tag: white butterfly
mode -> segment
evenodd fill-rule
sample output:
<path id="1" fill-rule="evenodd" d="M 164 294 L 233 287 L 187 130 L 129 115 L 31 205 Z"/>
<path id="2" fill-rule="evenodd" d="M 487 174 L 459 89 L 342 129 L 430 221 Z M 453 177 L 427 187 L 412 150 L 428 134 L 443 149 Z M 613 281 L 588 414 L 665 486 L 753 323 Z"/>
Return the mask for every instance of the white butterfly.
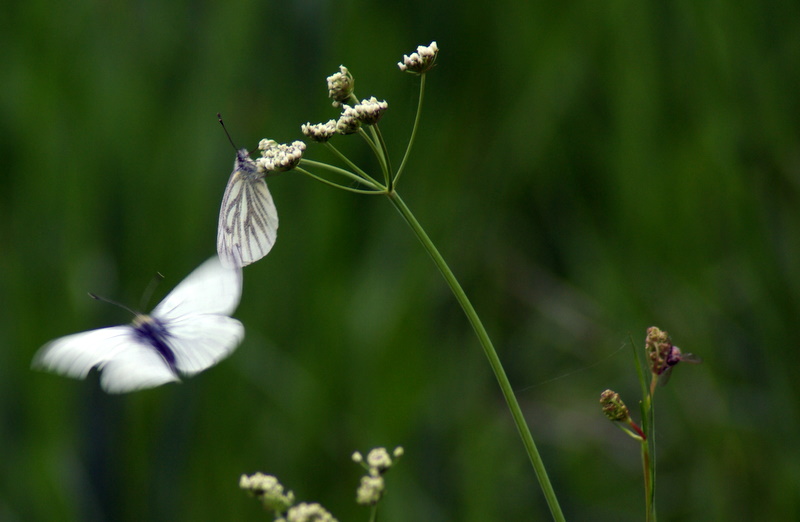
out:
<path id="1" fill-rule="evenodd" d="M 137 314 L 132 324 L 98 329 L 71 335 L 54 340 L 41 348 L 34 358 L 32 367 L 80 379 L 84 379 L 92 368 L 99 369 L 102 388 L 109 393 L 120 393 L 158 386 L 173 381 L 180 381 L 180 376 L 190 376 L 205 370 L 230 354 L 244 338 L 244 327 L 239 321 L 228 316 L 238 306 L 242 285 L 241 269 L 224 268 L 216 255 L 196 269 L 168 294 L 150 315 Z"/>
<path id="2" fill-rule="evenodd" d="M 277 211 L 263 174 L 258 171 L 256 164 L 250 157 L 246 149 L 237 150 L 237 157 L 223 197 L 219 216 L 217 246 L 218 253 L 224 264 L 234 266 L 245 266 L 258 260 L 267 255 L 275 243 L 278 225 Z"/>

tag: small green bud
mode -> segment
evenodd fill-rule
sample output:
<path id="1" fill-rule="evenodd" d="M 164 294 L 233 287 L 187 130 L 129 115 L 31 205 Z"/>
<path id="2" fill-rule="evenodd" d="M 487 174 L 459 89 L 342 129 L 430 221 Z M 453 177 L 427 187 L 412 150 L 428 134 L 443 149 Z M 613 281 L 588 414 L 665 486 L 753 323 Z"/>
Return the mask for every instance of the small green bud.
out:
<path id="1" fill-rule="evenodd" d="M 609 420 L 617 422 L 626 421 L 630 418 L 629 411 L 627 407 L 621 399 L 619 394 L 609 389 L 608 389 L 601 393 L 600 402 L 603 412 Z"/>

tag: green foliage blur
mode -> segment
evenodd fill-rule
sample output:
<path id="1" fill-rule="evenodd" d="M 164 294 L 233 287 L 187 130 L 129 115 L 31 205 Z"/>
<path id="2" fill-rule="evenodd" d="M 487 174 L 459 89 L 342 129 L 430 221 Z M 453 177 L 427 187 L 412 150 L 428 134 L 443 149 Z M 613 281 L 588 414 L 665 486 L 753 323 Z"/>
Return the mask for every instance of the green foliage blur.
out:
<path id="1" fill-rule="evenodd" d="M 281 218 L 277 244 L 269 256 L 246 269 L 243 300 L 236 314 L 246 327 L 246 340 L 228 360 L 184 383 L 120 396 L 104 395 L 94 375 L 82 382 L 28 369 L 38 347 L 66 334 L 130 321 L 126 312 L 86 298 L 89 291 L 136 306 L 156 270 L 166 275 L 146 310 L 214 252 L 218 207 L 235 156 L 214 116 L 220 111 L 238 147 L 254 149 L 260 138 L 300 139 L 299 124 L 337 117 L 326 96 L 325 78 L 344 63 L 356 77 L 356 94 L 390 102 L 381 126 L 398 166 L 413 120 L 418 80 L 397 70 L 397 60 L 435 39 L 442 51 L 428 84 L 419 142 L 398 189 L 458 276 L 490 332 L 516 390 L 568 520 L 633 521 L 645 518 L 638 445 L 605 420 L 597 401 L 601 390 L 615 388 L 638 417 L 636 375 L 626 342 L 630 334 L 642 350 L 647 326 L 664 328 L 682 350 L 703 356 L 704 365 L 680 365 L 656 400 L 659 520 L 790 520 L 800 518 L 799 344 L 793 333 L 800 305 L 800 3 L 783 1 L 705 2 L 392 2 L 52 2 L 32 0 L 2 6 L 0 112 L 0 519 L 81 521 L 268 520 L 256 502 L 237 488 L 241 473 L 275 473 L 300 500 L 320 502 L 341 521 L 367 520 L 368 511 L 354 502 L 361 469 L 350 461 L 352 451 L 403 445 L 406 457 L 389 474 L 381 521 L 549 520 L 549 512 L 480 346 L 433 264 L 386 200 L 336 191 L 292 172 L 268 180 Z M 373 165 L 358 138 L 335 138 L 335 143 L 366 167 Z M 308 158 L 330 160 L 321 147 L 309 144 Z"/>

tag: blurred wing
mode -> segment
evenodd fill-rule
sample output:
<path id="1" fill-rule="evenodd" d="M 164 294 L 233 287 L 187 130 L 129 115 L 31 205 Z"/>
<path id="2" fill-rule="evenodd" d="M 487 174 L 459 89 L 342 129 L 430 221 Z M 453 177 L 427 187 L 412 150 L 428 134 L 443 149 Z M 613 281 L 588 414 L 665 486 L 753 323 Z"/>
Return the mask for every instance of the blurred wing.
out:
<path id="1" fill-rule="evenodd" d="M 130 326 L 117 326 L 79 333 L 59 338 L 43 346 L 34 357 L 32 364 L 32 368 L 48 371 L 73 378 L 84 379 L 92 368 L 102 365 L 122 351 L 126 346 L 135 341 L 133 331 Z"/>
<path id="2" fill-rule="evenodd" d="M 159 386 L 168 382 L 180 382 L 178 376 L 172 371 L 167 363 L 156 350 L 145 344 L 137 342 L 133 342 L 128 345 L 117 356 L 100 366 L 101 374 L 100 379 L 102 388 L 108 393 L 122 393 Z"/>
<path id="3" fill-rule="evenodd" d="M 242 288 L 242 274 L 239 268 L 225 268 L 215 255 L 196 269 L 166 296 L 163 301 L 156 306 L 151 315 L 167 324 L 192 314 L 215 314 L 228 315 L 232 313 L 238 305 Z"/>
<path id="4" fill-rule="evenodd" d="M 242 272 L 240 268 L 223 266 L 216 256 L 207 261 L 188 276 L 156 307 L 151 315 L 162 323 L 166 331 L 166 342 L 175 356 L 175 368 L 183 374 L 192 375 L 208 368 L 227 356 L 238 346 L 244 337 L 244 326 L 237 320 L 227 316 L 235 310 L 240 298 L 242 286 Z"/>
<path id="5" fill-rule="evenodd" d="M 212 366 L 232 353 L 244 338 L 244 326 L 237 320 L 226 316 L 209 314 L 196 314 L 168 323 L 169 336 L 169 344 L 175 356 L 175 367 L 183 374 L 190 376 L 200 372 Z"/>
<path id="6" fill-rule="evenodd" d="M 152 348 L 136 339 L 133 328 L 129 326 L 116 326 L 75 334 L 57 339 L 44 346 L 35 356 L 32 365 L 35 369 L 40 369 L 75 378 L 84 379 L 93 367 L 101 371 L 101 384 L 104 390 L 110 393 L 119 393 L 157 386 L 167 382 L 179 380 L 161 356 Z"/>
<path id="7" fill-rule="evenodd" d="M 275 243 L 278 225 L 277 211 L 266 183 L 262 178 L 244 170 L 235 170 L 231 176 L 226 189 L 221 206 L 218 227 L 217 250 L 224 263 L 236 266 L 245 266 L 258 260 L 267 255 Z"/>
<path id="8" fill-rule="evenodd" d="M 662 387 L 667 385 L 670 379 L 674 366 L 666 368 L 658 377 L 657 384 Z"/>

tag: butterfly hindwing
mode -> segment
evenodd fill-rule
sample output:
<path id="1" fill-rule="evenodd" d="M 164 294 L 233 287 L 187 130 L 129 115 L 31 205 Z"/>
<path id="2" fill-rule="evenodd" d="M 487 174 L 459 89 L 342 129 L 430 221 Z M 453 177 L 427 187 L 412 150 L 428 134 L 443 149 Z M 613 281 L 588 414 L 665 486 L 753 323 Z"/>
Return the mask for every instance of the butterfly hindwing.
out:
<path id="1" fill-rule="evenodd" d="M 263 175 L 259 173 L 255 163 L 249 156 L 246 150 L 240 150 L 222 200 L 218 226 L 217 250 L 219 255 L 225 265 L 245 266 L 260 259 L 269 253 L 276 240 L 278 224 L 277 211 Z"/>

